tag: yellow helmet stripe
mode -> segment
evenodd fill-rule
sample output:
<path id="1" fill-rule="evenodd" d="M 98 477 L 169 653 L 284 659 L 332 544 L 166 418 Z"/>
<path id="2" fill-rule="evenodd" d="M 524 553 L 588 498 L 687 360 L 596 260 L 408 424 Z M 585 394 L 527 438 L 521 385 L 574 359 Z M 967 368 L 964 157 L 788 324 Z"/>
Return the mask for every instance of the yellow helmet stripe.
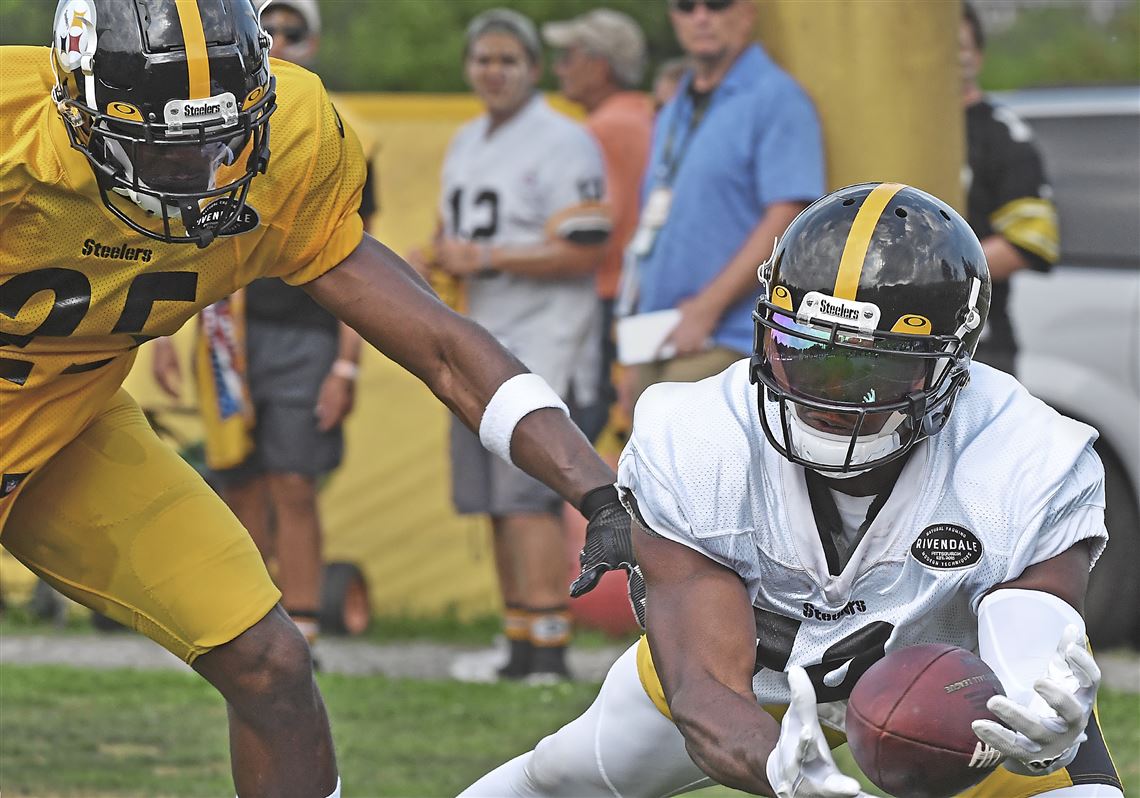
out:
<path id="1" fill-rule="evenodd" d="M 867 195 L 853 222 L 845 244 L 836 278 L 834 292 L 834 297 L 855 300 L 865 259 L 871 237 L 884 210 L 893 196 L 906 186 L 899 183 L 881 183 Z"/>
<path id="2" fill-rule="evenodd" d="M 196 0 L 174 0 L 184 39 L 189 76 L 189 99 L 203 99 L 211 96 L 209 62 L 204 30 Z"/>

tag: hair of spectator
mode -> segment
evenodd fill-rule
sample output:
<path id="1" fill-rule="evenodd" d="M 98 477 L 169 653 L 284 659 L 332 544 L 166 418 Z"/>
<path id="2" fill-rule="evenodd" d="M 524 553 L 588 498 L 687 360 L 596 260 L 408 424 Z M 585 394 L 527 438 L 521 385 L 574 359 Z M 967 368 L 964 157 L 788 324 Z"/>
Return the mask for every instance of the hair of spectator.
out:
<path id="1" fill-rule="evenodd" d="M 470 21 L 466 31 L 464 54 L 465 59 L 470 55 L 470 51 L 475 41 L 489 32 L 501 32 L 512 36 L 520 42 L 532 63 L 536 63 L 540 60 L 542 51 L 541 44 L 536 28 L 530 19 L 518 12 L 504 8 L 494 8 L 480 14 Z"/>
<path id="2" fill-rule="evenodd" d="M 976 47 L 980 51 L 984 51 L 985 45 L 985 36 L 979 15 L 971 3 L 967 2 L 963 2 L 962 7 L 962 18 L 970 26 Z"/>

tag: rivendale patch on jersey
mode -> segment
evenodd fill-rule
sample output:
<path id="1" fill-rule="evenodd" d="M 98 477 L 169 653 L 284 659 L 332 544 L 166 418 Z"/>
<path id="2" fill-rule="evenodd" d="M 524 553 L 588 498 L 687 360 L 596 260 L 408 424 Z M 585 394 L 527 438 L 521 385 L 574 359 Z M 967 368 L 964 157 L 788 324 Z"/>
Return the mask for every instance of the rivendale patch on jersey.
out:
<path id="1" fill-rule="evenodd" d="M 980 561 L 983 551 L 981 541 L 974 533 L 958 525 L 945 523 L 939 523 L 926 527 L 915 540 L 910 551 L 912 557 L 926 567 L 938 569 L 958 569 L 972 566 Z"/>
<path id="2" fill-rule="evenodd" d="M 256 229 L 260 224 L 260 217 L 258 212 L 247 203 L 242 209 L 240 213 L 228 226 L 216 233 L 220 236 L 231 236 L 247 232 Z M 221 197 L 207 204 L 200 216 L 199 223 L 202 227 L 209 228 L 216 227 L 220 220 L 231 215 L 234 202 L 230 197 Z"/>

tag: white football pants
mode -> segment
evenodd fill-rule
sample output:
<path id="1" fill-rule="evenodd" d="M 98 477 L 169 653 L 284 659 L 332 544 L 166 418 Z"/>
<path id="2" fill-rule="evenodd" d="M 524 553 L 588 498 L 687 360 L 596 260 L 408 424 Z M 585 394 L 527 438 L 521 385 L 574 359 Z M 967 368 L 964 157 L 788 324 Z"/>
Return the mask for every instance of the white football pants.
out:
<path id="1" fill-rule="evenodd" d="M 533 751 L 523 754 L 492 771 L 461 793 L 461 798 L 589 798 L 595 796 L 610 798 L 664 798 L 708 786 L 713 783 L 688 757 L 682 735 L 670 720 L 663 716 L 644 691 L 637 672 L 635 643 L 611 666 L 596 700 L 581 716 L 539 742 Z"/>

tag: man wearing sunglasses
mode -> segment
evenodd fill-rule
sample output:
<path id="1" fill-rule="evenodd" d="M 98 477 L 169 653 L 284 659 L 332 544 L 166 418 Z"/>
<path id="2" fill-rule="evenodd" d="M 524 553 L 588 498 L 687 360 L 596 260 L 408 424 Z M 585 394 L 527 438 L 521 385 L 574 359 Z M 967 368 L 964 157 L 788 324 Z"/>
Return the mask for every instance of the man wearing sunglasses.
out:
<path id="1" fill-rule="evenodd" d="M 820 127 L 813 106 L 801 88 L 754 43 L 755 3 L 744 0 L 668 0 L 667 6 L 675 34 L 691 65 L 675 96 L 659 113 L 643 187 L 640 223 L 627 253 L 620 312 L 634 316 L 618 326 L 619 347 L 646 326 L 637 315 L 659 312 L 672 325 L 652 354 L 643 346 L 633 392 L 659 381 L 694 381 L 718 372 L 748 352 L 751 342 L 750 310 L 755 300 L 754 268 L 770 255 L 772 244 L 799 210 L 824 192 L 824 169 Z"/>
<path id="2" fill-rule="evenodd" d="M 646 634 L 613 664 L 594 704 L 578 718 L 472 785 L 462 796 L 665 798 L 716 783 L 775 798 L 868 798 L 855 780 L 839 772 L 829 750 L 843 743 L 846 701 L 861 676 L 887 653 L 935 641 L 977 651 L 1000 678 L 1006 694 L 988 699 L 987 708 L 1003 722 L 972 721 L 988 769 L 958 798 L 1122 798 L 1120 783 L 1092 712 L 1101 674 L 1086 645 L 1081 609 L 1090 569 L 1105 548 L 1103 467 L 1092 448 L 1097 432 L 1050 409 L 1005 373 L 971 361 L 988 313 L 991 285 L 982 246 L 963 218 L 940 200 L 906 185 L 883 183 L 848 186 L 814 203 L 794 220 L 769 260 L 760 266 L 753 354 L 706 381 L 655 385 L 644 393 L 618 469 L 617 487 L 633 520 L 633 548 L 644 579 Z"/>

